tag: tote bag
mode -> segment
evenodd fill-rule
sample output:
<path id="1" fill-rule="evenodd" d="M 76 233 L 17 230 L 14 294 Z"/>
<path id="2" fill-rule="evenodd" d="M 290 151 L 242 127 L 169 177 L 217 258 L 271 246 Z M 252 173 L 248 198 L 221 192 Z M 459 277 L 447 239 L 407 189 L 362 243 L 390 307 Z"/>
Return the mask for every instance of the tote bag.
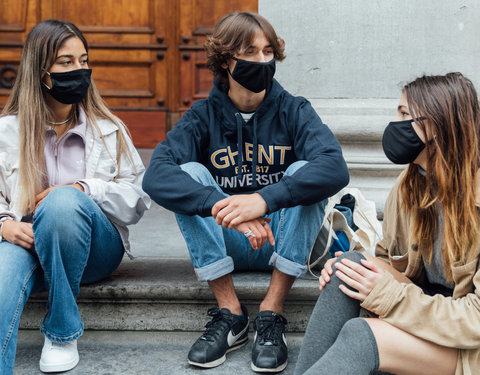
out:
<path id="1" fill-rule="evenodd" d="M 382 227 L 377 217 L 375 202 L 366 200 L 358 188 L 344 188 L 334 196 L 330 197 L 325 209 L 325 214 L 321 229 L 307 261 L 307 267 L 309 271 L 313 276 L 318 277 L 312 270 L 321 270 L 325 262 L 333 255 L 334 251 L 347 251 L 356 250 L 365 252 L 370 255 L 374 256 L 376 244 L 382 237 Z M 352 195 L 355 199 L 355 205 L 353 211 L 353 222 L 358 229 L 354 230 L 349 226 L 345 217 L 335 206 L 339 204 L 342 198 L 346 194 Z"/>

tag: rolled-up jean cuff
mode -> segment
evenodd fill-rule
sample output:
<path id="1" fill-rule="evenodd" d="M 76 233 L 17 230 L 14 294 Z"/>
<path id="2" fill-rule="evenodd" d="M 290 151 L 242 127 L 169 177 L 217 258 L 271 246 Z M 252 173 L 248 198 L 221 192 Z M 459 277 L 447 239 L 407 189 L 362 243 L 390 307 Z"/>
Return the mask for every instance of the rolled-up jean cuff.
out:
<path id="1" fill-rule="evenodd" d="M 234 271 L 234 265 L 233 260 L 230 256 L 227 257 L 219 260 L 206 266 L 199 268 L 195 268 L 195 272 L 197 276 L 200 281 L 205 281 L 214 280 L 219 278 L 230 273 Z"/>
<path id="2" fill-rule="evenodd" d="M 305 265 L 298 264 L 277 254 L 278 253 L 273 253 L 270 259 L 269 264 L 277 269 L 281 272 L 288 275 L 296 277 L 300 277 L 304 275 L 307 269 Z"/>
<path id="3" fill-rule="evenodd" d="M 57 343 L 67 343 L 76 340 L 83 335 L 84 331 L 84 326 L 82 322 L 81 327 L 78 331 L 73 334 L 69 336 L 62 336 L 62 337 L 50 334 L 42 324 L 41 329 L 41 333 L 45 336 L 51 341 Z"/>

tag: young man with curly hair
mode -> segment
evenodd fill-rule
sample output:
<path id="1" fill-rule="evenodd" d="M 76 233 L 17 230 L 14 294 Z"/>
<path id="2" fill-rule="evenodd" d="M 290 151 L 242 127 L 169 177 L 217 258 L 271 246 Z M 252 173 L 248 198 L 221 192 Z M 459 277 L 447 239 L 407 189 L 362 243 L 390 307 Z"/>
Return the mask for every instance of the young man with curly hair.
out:
<path id="1" fill-rule="evenodd" d="M 206 42 L 207 64 L 214 74 L 214 85 L 207 99 L 195 102 L 161 143 L 156 147 L 142 186 L 157 203 L 175 212 L 179 226 L 184 235 L 198 279 L 208 281 L 219 307 L 207 311 L 212 318 L 205 331 L 193 345 L 188 355 L 189 364 L 208 368 L 217 366 L 225 361 L 227 352 L 238 348 L 247 342 L 249 321 L 247 309 L 238 299 L 231 276 L 233 270 L 272 270 L 271 282 L 254 321 L 255 338 L 252 354 L 252 369 L 258 372 L 278 372 L 286 368 L 288 355 L 285 334 L 286 319 L 282 315 L 283 303 L 295 279 L 303 275 L 306 269 L 305 263 L 321 226 L 326 199 L 346 185 L 349 179 L 347 167 L 337 140 L 305 98 L 292 96 L 273 78 L 276 64 L 284 59 L 284 43 L 267 20 L 258 14 L 247 12 L 236 12 L 223 16 Z"/>

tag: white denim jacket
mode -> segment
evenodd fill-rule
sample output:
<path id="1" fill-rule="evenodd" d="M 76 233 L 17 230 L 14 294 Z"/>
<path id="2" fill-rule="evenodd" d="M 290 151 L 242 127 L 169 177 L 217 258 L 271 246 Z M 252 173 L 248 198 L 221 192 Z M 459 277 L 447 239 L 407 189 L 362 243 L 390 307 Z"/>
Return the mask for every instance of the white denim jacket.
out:
<path id="1" fill-rule="evenodd" d="M 151 203 L 149 196 L 142 190 L 141 185 L 145 168 L 129 137 L 126 138 L 132 155 L 136 170 L 132 166 L 126 158 L 122 155 L 119 175 L 114 182 L 117 172 L 116 159 L 118 127 L 109 120 L 100 119 L 97 123 L 109 151 L 107 151 L 100 135 L 95 132 L 91 126 L 87 126 L 85 151 L 86 159 L 86 174 L 84 179 L 79 181 L 89 186 L 89 195 L 98 205 L 117 229 L 122 239 L 127 254 L 131 256 L 127 225 L 134 224 L 138 222 Z M 19 192 L 18 179 L 19 155 L 19 133 L 17 116 L 5 116 L 0 118 L 0 217 L 7 216 L 16 221 L 20 221 L 22 217 L 21 211 L 17 205 Z"/>

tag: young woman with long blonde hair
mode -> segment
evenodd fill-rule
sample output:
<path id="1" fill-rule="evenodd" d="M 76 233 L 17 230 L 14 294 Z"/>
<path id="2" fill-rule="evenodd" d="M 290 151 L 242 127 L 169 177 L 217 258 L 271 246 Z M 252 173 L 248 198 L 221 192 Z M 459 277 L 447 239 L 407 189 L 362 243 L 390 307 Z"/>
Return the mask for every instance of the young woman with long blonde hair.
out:
<path id="1" fill-rule="evenodd" d="M 328 261 L 320 277 L 321 292 L 308 326 L 295 374 L 370 374 L 371 370 L 400 374 L 477 374 L 480 368 L 480 274 L 479 269 L 480 241 L 480 191 L 479 176 L 480 154 L 479 150 L 480 112 L 478 97 L 472 82 L 459 73 L 450 73 L 443 76 L 423 76 L 406 85 L 398 109 L 397 120 L 388 124 L 383 136 L 383 148 L 388 158 L 394 163 L 409 164 L 393 188 L 386 202 L 384 214 L 384 237 L 376 247 L 377 258 L 368 257 L 352 252 Z M 370 318 L 358 317 L 362 308 Z"/>
<path id="2" fill-rule="evenodd" d="M 80 284 L 96 281 L 107 276 L 117 268 L 125 252 L 129 252 L 127 225 L 137 223 L 151 202 L 141 188 L 144 167 L 123 123 L 110 112 L 102 101 L 91 77 L 88 61 L 88 45 L 80 31 L 72 23 L 55 20 L 47 20 L 40 23 L 31 30 L 26 40 L 15 85 L 0 119 L 0 374 L 9 374 L 13 372 L 19 321 L 22 310 L 31 292 L 46 288 L 49 295 L 46 314 L 41 329 L 45 339 L 40 361 L 40 369 L 44 372 L 66 371 L 76 366 L 79 360 L 76 342 L 83 332 L 83 325 L 76 302 Z"/>

